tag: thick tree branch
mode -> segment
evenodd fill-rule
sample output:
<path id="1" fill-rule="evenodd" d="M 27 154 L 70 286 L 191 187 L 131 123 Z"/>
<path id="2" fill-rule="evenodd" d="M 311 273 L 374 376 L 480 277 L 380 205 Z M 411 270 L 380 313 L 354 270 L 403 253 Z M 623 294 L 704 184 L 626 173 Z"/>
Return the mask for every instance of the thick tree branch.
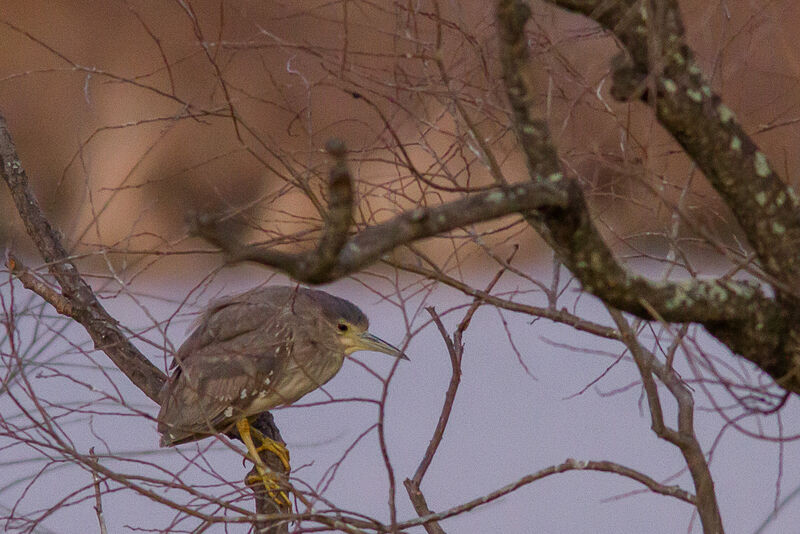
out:
<path id="1" fill-rule="evenodd" d="M 194 220 L 192 231 L 226 252 L 232 262 L 251 261 L 279 269 L 291 275 L 296 280 L 315 284 L 329 281 L 338 277 L 331 278 L 331 272 L 338 269 L 338 258 L 347 241 L 348 232 L 352 223 L 353 196 L 352 189 L 352 179 L 347 168 L 345 159 L 346 151 L 345 145 L 339 140 L 334 139 L 327 142 L 326 149 L 335 160 L 330 172 L 328 186 L 329 202 L 321 237 L 314 250 L 295 254 L 286 253 L 265 248 L 245 245 L 218 225 L 215 219 L 209 216 L 201 215 Z"/>
<path id="2" fill-rule="evenodd" d="M 800 392 L 800 381 L 792 371 L 797 337 L 788 329 L 795 324 L 793 313 L 765 296 L 757 285 L 725 280 L 689 280 L 681 282 L 655 282 L 633 274 L 617 262 L 592 222 L 581 189 L 575 181 L 563 177 L 545 121 L 533 119 L 531 100 L 533 92 L 524 27 L 530 15 L 529 6 L 518 0 L 501 0 L 498 4 L 498 17 L 501 42 L 501 61 L 516 132 L 528 162 L 531 181 L 556 184 L 569 195 L 568 206 L 563 209 L 543 209 L 525 218 L 551 245 L 564 263 L 580 281 L 585 289 L 610 305 L 646 319 L 660 319 L 669 322 L 699 322 L 733 350 L 757 364 L 789 390 Z M 572 2 L 598 17 L 617 16 L 617 24 L 624 26 L 633 14 L 618 7 L 626 2 Z"/>
<path id="3" fill-rule="evenodd" d="M 326 151 L 334 157 L 334 163 L 330 171 L 329 184 L 329 205 L 323 232 L 317 247 L 312 276 L 322 276 L 335 266 L 339 253 L 346 242 L 348 233 L 353 221 L 352 213 L 353 207 L 353 193 L 352 180 L 346 162 L 346 147 L 340 140 L 332 139 L 326 145 Z"/>
<path id="4" fill-rule="evenodd" d="M 555 5 L 587 15 L 611 31 L 627 48 L 629 57 L 616 63 L 614 96 L 621 100 L 637 96 L 654 102 L 656 115 L 660 123 L 678 142 L 697 164 L 732 212 L 754 250 L 764 271 L 785 283 L 775 289 L 795 301 L 800 300 L 800 222 L 797 195 L 777 175 L 763 153 L 737 122 L 734 114 L 711 89 L 685 40 L 683 25 L 677 1 L 673 0 L 654 2 L 650 0 L 589 1 L 547 0 Z M 649 95 L 643 90 L 648 76 L 657 91 L 657 95 Z"/>

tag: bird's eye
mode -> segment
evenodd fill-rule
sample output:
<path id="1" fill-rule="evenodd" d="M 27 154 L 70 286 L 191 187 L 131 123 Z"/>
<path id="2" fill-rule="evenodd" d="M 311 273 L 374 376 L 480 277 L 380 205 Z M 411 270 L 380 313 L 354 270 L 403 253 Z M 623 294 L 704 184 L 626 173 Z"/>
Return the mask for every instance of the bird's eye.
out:
<path id="1" fill-rule="evenodd" d="M 339 323 L 337 327 L 340 332 L 344 332 L 348 331 L 349 327 L 346 323 Z"/>

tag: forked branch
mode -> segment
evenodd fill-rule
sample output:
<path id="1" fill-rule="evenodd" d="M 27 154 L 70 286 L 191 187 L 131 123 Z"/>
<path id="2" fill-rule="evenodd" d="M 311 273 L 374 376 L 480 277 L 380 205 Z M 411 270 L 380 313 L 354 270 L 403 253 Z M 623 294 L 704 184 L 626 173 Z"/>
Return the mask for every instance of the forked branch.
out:
<path id="1" fill-rule="evenodd" d="M 23 279 L 28 281 L 27 287 L 35 291 L 53 305 L 59 312 L 72 318 L 82 325 L 91 337 L 96 348 L 105 352 L 113 362 L 143 393 L 156 402 L 166 375 L 150 362 L 129 340 L 119 327 L 117 322 L 103 307 L 70 258 L 57 233 L 45 216 L 31 188 L 23 166 L 18 155 L 5 119 L 0 115 L 0 172 L 9 189 L 15 205 L 29 235 L 33 241 L 52 275 L 59 284 L 63 301 L 59 299 L 60 305 L 53 301 L 57 293 L 45 284 L 37 285 L 33 283 L 36 279 L 30 273 Z M 9 262 L 9 269 L 22 274 L 26 272 L 12 257 Z"/>
<path id="2" fill-rule="evenodd" d="M 282 271 L 299 281 L 314 284 L 333 281 L 354 273 L 378 261 L 382 256 L 398 247 L 423 239 L 443 234 L 465 226 L 497 219 L 508 215 L 532 213 L 541 210 L 564 209 L 567 195 L 545 182 L 529 182 L 499 187 L 431 208 L 419 207 L 405 212 L 386 222 L 368 227 L 352 235 L 348 235 L 351 218 L 351 197 L 343 192 L 352 190 L 351 179 L 344 162 L 345 150 L 340 142 L 333 141 L 328 143 L 328 150 L 335 158 L 329 186 L 331 202 L 318 245 L 312 250 L 295 254 L 240 243 L 237 239 L 217 226 L 211 218 L 198 217 L 195 227 L 197 233 L 224 251 L 232 262 L 250 261 Z"/>
<path id="3" fill-rule="evenodd" d="M 527 217 L 528 222 L 551 244 L 561 260 L 579 280 L 584 288 L 607 304 L 645 319 L 682 323 L 700 323 L 732 350 L 758 365 L 789 391 L 800 392 L 800 371 L 794 361 L 800 338 L 796 317 L 800 314 L 791 291 L 779 293 L 785 298 L 775 299 L 766 296 L 757 284 L 727 280 L 689 280 L 678 282 L 656 282 L 632 273 L 617 261 L 591 220 L 582 191 L 575 180 L 563 176 L 546 122 L 535 118 L 528 48 L 524 27 L 530 15 L 530 7 L 520 0 L 499 0 L 497 11 L 501 44 L 501 61 L 515 130 L 528 164 L 531 182 L 551 182 L 569 196 L 566 208 L 543 210 Z M 734 128 L 731 115 L 715 119 L 720 131 L 709 125 L 700 140 L 687 135 L 680 136 L 679 131 L 698 132 L 697 127 L 673 125 L 673 132 L 692 158 L 703 158 L 708 174 L 715 173 L 734 190 L 737 179 L 745 184 L 740 192 L 725 198 L 734 203 L 736 195 L 756 194 L 748 186 L 757 175 L 764 180 L 764 198 L 771 202 L 781 198 L 780 206 L 757 210 L 757 218 L 785 231 L 784 237 L 792 236 L 788 228 L 798 226 L 797 216 L 789 213 L 789 190 L 777 181 L 767 164 L 760 166 L 753 162 L 762 158 L 750 147 L 750 167 L 742 178 L 723 172 L 735 165 L 744 166 L 748 159 L 726 160 L 707 154 L 717 149 L 708 142 L 715 135 L 740 136 L 738 140 L 749 147 L 739 128 Z M 616 1 L 552 2 L 585 13 L 615 31 L 621 40 L 646 50 L 650 42 L 640 36 L 635 42 L 632 36 L 657 30 L 656 42 L 677 40 L 680 47 L 661 42 L 661 53 L 683 54 L 685 72 L 691 75 L 690 55 L 682 40 L 682 27 L 675 2 Z M 759 255 L 763 262 L 779 266 L 765 270 L 776 277 L 782 272 L 780 265 L 789 268 L 794 260 L 788 260 L 787 242 L 793 255 L 798 255 L 795 238 L 779 244 L 763 235 L 763 229 L 747 231 L 748 238 L 754 240 L 756 250 L 771 249 Z M 681 86 L 682 96 L 662 103 L 661 90 L 656 98 L 659 120 L 667 122 L 665 115 L 681 112 L 685 119 L 691 110 L 680 108 L 693 101 L 693 86 Z M 664 5 L 660 25 L 646 22 L 651 4 Z M 640 51 L 635 54 L 638 68 L 649 67 L 648 56 Z M 797 287 L 790 271 L 784 284 L 790 288 Z M 697 82 L 698 76 L 692 75 L 679 83 Z M 711 106 L 703 95 L 696 103 Z M 709 88 L 697 87 L 701 96 Z M 717 113 L 725 109 L 717 100 Z"/>

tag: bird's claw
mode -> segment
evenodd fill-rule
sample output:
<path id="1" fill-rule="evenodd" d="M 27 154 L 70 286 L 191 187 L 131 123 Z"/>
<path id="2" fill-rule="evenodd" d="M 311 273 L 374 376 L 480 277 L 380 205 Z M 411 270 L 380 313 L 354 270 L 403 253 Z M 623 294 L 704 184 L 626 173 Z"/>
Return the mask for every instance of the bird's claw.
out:
<path id="1" fill-rule="evenodd" d="M 263 437 L 261 445 L 255 449 L 256 453 L 259 453 L 263 451 L 268 451 L 274 454 L 281 462 L 284 469 L 287 473 L 291 471 L 289 455 L 288 449 L 282 444 L 267 437 Z"/>
<path id="2" fill-rule="evenodd" d="M 292 507 L 288 494 L 282 487 L 277 478 L 269 473 L 265 472 L 263 473 L 253 473 L 248 476 L 245 481 L 248 486 L 255 486 L 262 485 L 273 502 L 281 508 L 291 511 Z"/>

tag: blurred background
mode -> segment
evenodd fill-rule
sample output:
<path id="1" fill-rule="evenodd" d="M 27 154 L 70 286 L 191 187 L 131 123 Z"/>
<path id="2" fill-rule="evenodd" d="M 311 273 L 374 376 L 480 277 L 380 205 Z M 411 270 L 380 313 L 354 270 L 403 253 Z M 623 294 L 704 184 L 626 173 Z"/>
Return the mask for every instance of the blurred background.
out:
<path id="1" fill-rule="evenodd" d="M 493 5 L 485 2 L 254 1 L 5 1 L 0 8 L 0 111 L 6 117 L 32 185 L 86 278 L 146 355 L 163 370 L 200 308 L 219 295 L 286 279 L 260 267 L 227 265 L 215 248 L 190 234 L 188 221 L 198 214 L 213 214 L 239 239 L 287 250 L 312 247 L 322 225 L 330 160 L 322 148 L 332 136 L 344 140 L 357 190 L 356 226 L 361 229 L 419 205 L 437 205 L 493 184 L 497 171 L 513 183 L 527 178 L 511 127 L 497 55 Z M 566 458 L 614 460 L 641 470 L 657 480 L 693 490 L 676 450 L 654 438 L 634 367 L 619 344 L 523 314 L 483 307 L 465 336 L 464 374 L 451 425 L 422 489 L 436 512 L 467 501 Z M 0 408 L 8 426 L 0 439 L 0 504 L 7 531 L 80 532 L 98 530 L 92 477 L 63 451 L 94 452 L 115 472 L 163 481 L 138 480 L 159 495 L 227 517 L 215 505 L 166 487 L 170 473 L 179 473 L 202 491 L 251 509 L 240 482 L 246 470 L 224 441 L 212 439 L 174 450 L 157 450 L 153 404 L 128 384 L 78 329 L 8 278 L 1 288 L 8 327 L 3 351 L 22 354 L 21 369 L 7 368 Z M 747 248 L 724 205 L 644 104 L 619 104 L 610 97 L 610 59 L 621 50 L 613 38 L 584 18 L 534 0 L 528 30 L 541 116 L 547 118 L 564 170 L 585 189 L 595 221 L 608 242 L 632 269 L 657 279 L 735 274 Z M 400 482 L 415 470 L 438 418 L 451 367 L 446 350 L 424 307 L 434 305 L 452 331 L 472 300 L 440 278 L 483 290 L 499 270 L 507 271 L 492 293 L 529 305 L 558 307 L 599 324 L 612 324 L 602 307 L 579 289 L 553 260 L 551 250 L 516 216 L 398 249 L 381 263 L 325 289 L 358 303 L 373 320 L 373 331 L 412 355 L 392 375 L 386 414 L 401 520 L 415 516 Z M 797 186 L 800 92 L 796 38 L 800 6 L 789 0 L 679 1 L 698 65 L 789 185 Z M 798 428 L 795 399 L 768 415 L 733 402 L 699 361 L 718 363 L 726 377 L 766 390 L 770 382 L 698 330 L 692 330 L 693 347 L 675 364 L 696 389 L 698 436 L 708 452 L 728 532 L 794 532 L 800 509 L 789 497 L 800 484 L 793 458 Z M 280 410 L 275 416 L 292 452 L 298 484 L 313 487 L 337 506 L 388 520 L 389 482 L 375 433 L 376 409 L 361 398 L 379 399 L 382 384 L 352 363 L 308 406 Z M 452 532 L 700 532 L 690 508 L 608 474 L 572 473 L 536 483 L 502 499 L 442 523 Z M 194 531 L 195 520 L 112 481 L 101 488 L 108 531 Z M 2 243 L 44 276 L 44 270 L 4 189 L 0 188 Z M 375 354 L 357 358 L 384 377 L 392 373 L 390 363 Z M 46 418 L 38 410 L 56 419 L 61 442 L 31 423 Z M 209 525 L 207 532 L 246 532 L 246 524 Z M 668 333 L 652 328 L 641 335 L 654 348 Z M 758 530 L 777 507 L 779 517 Z"/>

